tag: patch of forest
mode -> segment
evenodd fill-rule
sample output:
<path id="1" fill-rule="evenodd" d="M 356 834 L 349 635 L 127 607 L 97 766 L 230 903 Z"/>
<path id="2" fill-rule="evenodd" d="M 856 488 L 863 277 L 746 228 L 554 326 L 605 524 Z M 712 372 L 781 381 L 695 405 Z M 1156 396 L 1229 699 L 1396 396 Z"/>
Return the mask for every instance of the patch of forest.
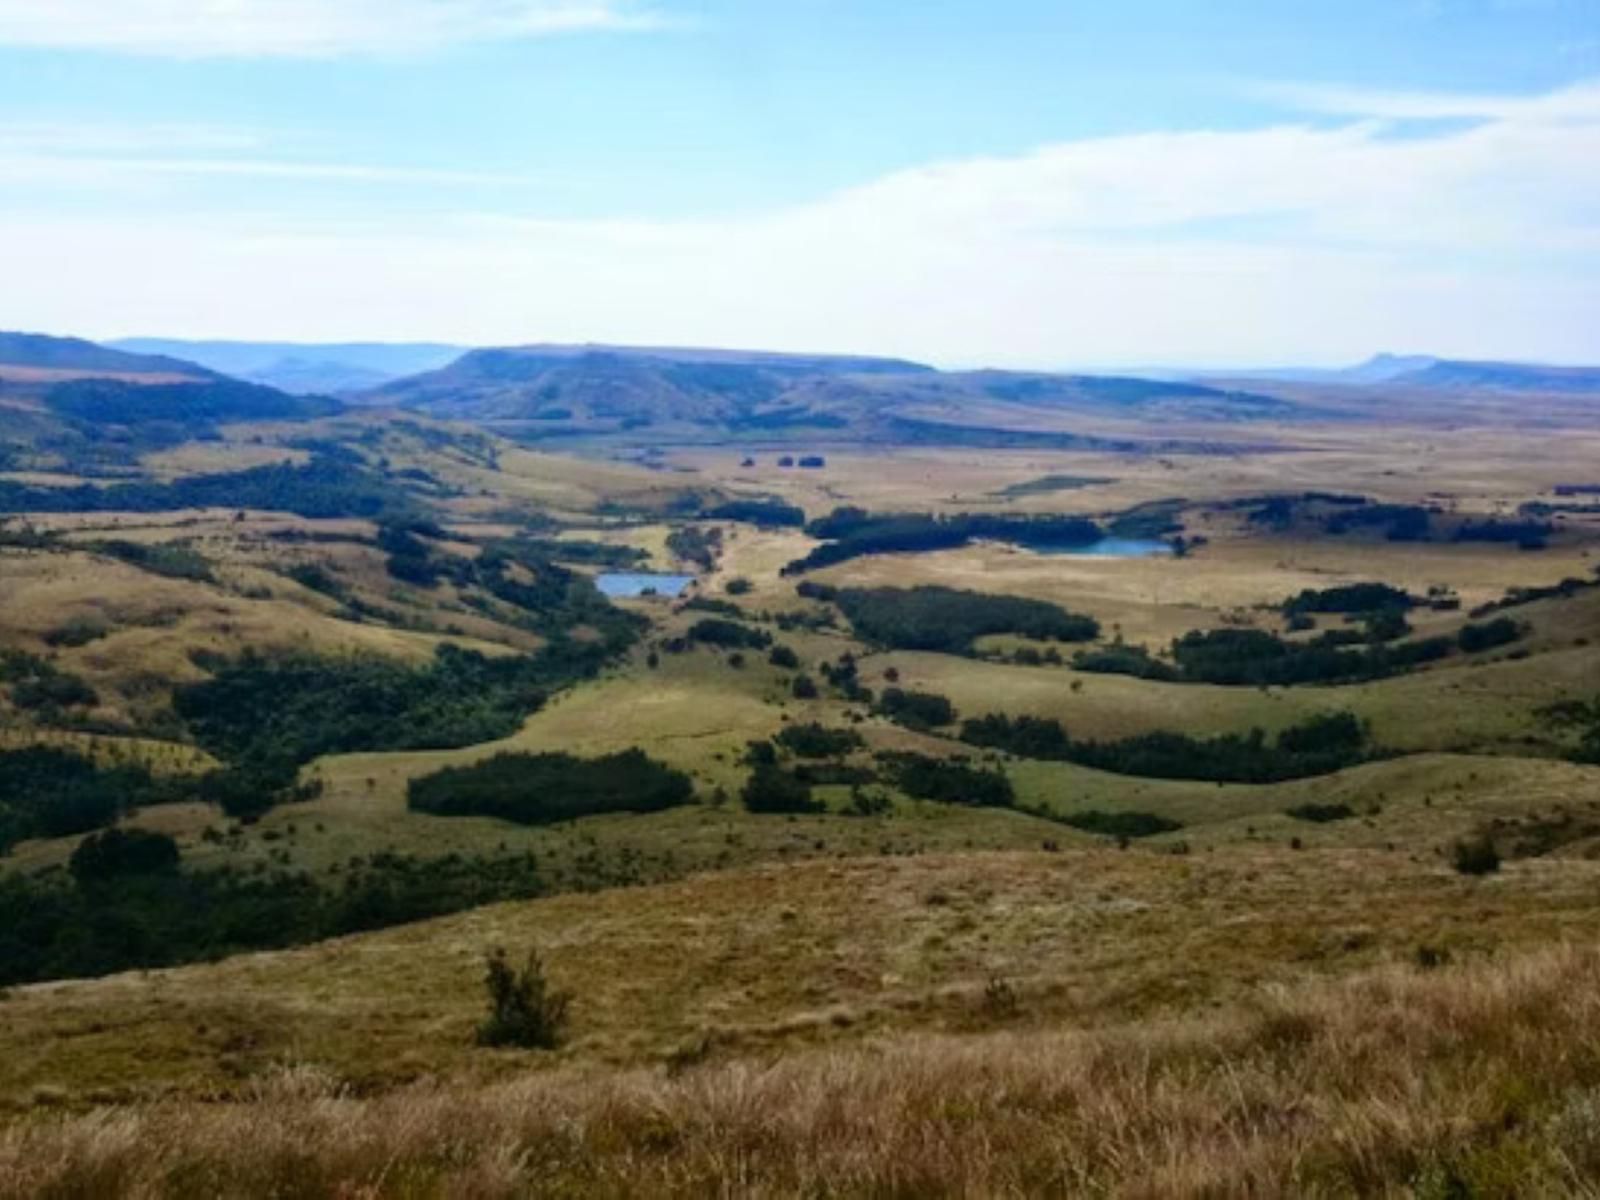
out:
<path id="1" fill-rule="evenodd" d="M 927 585 L 910 588 L 837 588 L 804 582 L 797 589 L 802 596 L 837 604 L 861 638 L 889 648 L 971 654 L 975 638 L 998 634 L 1013 634 L 1035 640 L 1088 641 L 1100 635 L 1099 622 L 1046 601 Z"/>
<path id="2" fill-rule="evenodd" d="M 1022 758 L 1072 763 L 1120 775 L 1226 783 L 1272 783 L 1332 773 L 1377 757 L 1366 727 L 1349 712 L 1318 716 L 1283 731 L 1271 741 L 1260 729 L 1202 739 L 1164 730 L 1113 741 L 1073 739 L 1057 719 L 991 714 L 963 722 L 960 739 L 971 745 L 1004 751 Z"/>
<path id="3" fill-rule="evenodd" d="M 195 508 L 253 509 L 286 512 L 309 518 L 377 517 L 390 512 L 405 512 L 416 505 L 405 489 L 353 463 L 318 455 L 307 464 L 270 464 L 240 471 L 190 476 L 167 482 L 139 481 L 100 486 L 48 487 L 0 479 L 0 511 L 16 513 L 159 512 Z"/>
<path id="4" fill-rule="evenodd" d="M 438 816 L 484 816 L 530 825 L 550 824 L 603 813 L 660 811 L 690 802 L 693 792 L 688 776 L 650 758 L 637 748 L 587 760 L 563 753 L 503 753 L 475 764 L 447 768 L 409 781 L 407 795 L 410 808 Z"/>
<path id="5" fill-rule="evenodd" d="M 795 575 L 870 554 L 929 551 L 958 548 L 981 538 L 1040 548 L 1067 548 L 1091 544 L 1104 536 L 1102 528 L 1088 518 L 1047 514 L 874 514 L 856 507 L 841 507 L 805 526 L 806 533 L 824 542 L 802 558 L 785 565 L 782 574 Z"/>

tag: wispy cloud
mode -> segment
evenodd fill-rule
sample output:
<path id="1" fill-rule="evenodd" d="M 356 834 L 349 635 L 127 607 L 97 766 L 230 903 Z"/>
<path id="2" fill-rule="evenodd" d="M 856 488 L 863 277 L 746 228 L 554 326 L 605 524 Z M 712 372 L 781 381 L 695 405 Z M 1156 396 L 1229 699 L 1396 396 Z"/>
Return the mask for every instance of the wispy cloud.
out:
<path id="1" fill-rule="evenodd" d="M 1328 115 L 1404 121 L 1417 120 L 1486 119 L 1549 120 L 1600 120 L 1600 82 L 1591 82 L 1549 93 L 1528 96 L 1356 88 L 1334 85 L 1254 81 L 1243 88 L 1246 93 L 1296 111 Z"/>
<path id="2" fill-rule="evenodd" d="M 195 334 L 289 337 L 430 336 L 482 342 L 553 339 L 712 343 L 891 352 L 953 361 L 1028 364 L 1352 358 L 1395 345 L 1484 358 L 1600 359 L 1600 90 L 1590 83 L 1536 97 L 1429 98 L 1344 92 L 1342 121 L 1090 138 L 1043 146 L 1027 154 L 926 164 L 798 205 L 730 220 L 555 219 L 495 196 L 497 214 L 435 204 L 424 218 L 395 214 L 351 227 L 300 203 L 289 220 L 223 208 L 179 220 L 68 213 L 0 198 L 0 259 L 28 288 L 0 290 L 0 323 L 117 333 L 137 323 Z M 1474 119 L 1394 138 L 1386 123 L 1470 111 Z M 219 156 L 258 163 L 262 150 Z"/>
<path id="3" fill-rule="evenodd" d="M 240 128 L 194 124 L 121 125 L 100 123 L 0 122 L 0 174 L 16 192 L 28 187 L 94 187 L 112 196 L 121 185 L 141 186 L 152 179 L 249 178 L 335 184 L 455 186 L 514 186 L 531 182 L 530 177 L 511 173 L 336 161 L 293 155 L 315 147 L 316 140 Z"/>
<path id="4" fill-rule="evenodd" d="M 581 32 L 625 32 L 660 27 L 664 18 L 635 0 L 0 0 L 0 46 L 86 50 L 169 57 L 325 57 L 366 54 L 411 54 L 462 43 L 523 39 Z"/>

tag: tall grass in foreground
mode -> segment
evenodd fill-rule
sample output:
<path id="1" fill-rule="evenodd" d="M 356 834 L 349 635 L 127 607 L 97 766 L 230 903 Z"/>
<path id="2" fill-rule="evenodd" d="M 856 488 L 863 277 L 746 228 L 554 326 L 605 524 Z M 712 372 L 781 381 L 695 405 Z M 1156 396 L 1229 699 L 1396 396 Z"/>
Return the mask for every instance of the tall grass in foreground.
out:
<path id="1" fill-rule="evenodd" d="M 875 1195 L 879 1196 L 1071 1194 L 1131 1196 L 1421 1195 L 1425 1196 L 1600 1195 L 1600 950 L 1561 948 L 1498 964 L 1425 971 L 1395 967 L 1336 984 L 1272 994 L 1226 1015 L 1084 1034 L 1029 1033 L 888 1039 L 849 1050 L 799 1053 L 770 1064 L 741 1061 L 666 1072 L 550 1071 L 486 1089 L 416 1088 L 369 1099 L 351 1097 L 309 1068 L 283 1071 L 242 1104 L 181 1103 L 25 1120 L 0 1133 L 0 1193 L 10 1196 L 152 1196 Z"/>

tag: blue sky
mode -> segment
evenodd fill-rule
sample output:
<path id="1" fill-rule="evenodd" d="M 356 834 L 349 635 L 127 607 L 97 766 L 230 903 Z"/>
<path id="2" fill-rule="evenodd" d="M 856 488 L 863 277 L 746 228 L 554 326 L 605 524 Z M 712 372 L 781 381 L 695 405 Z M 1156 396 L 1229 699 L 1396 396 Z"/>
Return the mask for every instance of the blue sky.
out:
<path id="1" fill-rule="evenodd" d="M 0 326 L 110 335 L 670 342 L 897 353 L 943 362 L 1038 366 L 1343 361 L 1383 349 L 1571 361 L 1600 360 L 1600 0 L 1413 0 L 1274 3 L 802 0 L 0 0 Z"/>

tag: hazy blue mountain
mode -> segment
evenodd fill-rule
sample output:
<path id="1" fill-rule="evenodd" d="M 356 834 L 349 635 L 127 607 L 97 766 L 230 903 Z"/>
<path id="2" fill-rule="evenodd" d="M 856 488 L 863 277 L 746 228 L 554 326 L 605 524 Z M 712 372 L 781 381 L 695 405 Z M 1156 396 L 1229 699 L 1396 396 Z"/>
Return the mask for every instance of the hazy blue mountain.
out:
<path id="1" fill-rule="evenodd" d="M 212 373 L 194 362 L 157 353 L 137 353 L 107 347 L 85 339 L 16 332 L 0 332 L 0 365 L 58 371 L 80 371 L 88 373 L 137 375 L 178 375 L 207 379 Z"/>
<path id="2" fill-rule="evenodd" d="M 127 338 L 106 343 L 116 349 L 144 354 L 167 354 L 187 358 L 221 373 L 302 394 L 370 389 L 393 379 L 440 368 L 466 352 L 466 347 L 439 343 L 295 343 L 239 341 L 193 341 L 157 338 Z"/>
<path id="3" fill-rule="evenodd" d="M 1394 381 L 1410 386 L 1431 388 L 1504 392 L 1600 394 L 1600 367 L 1567 367 L 1520 363 L 1452 360 L 1437 360 L 1422 369 L 1397 376 Z"/>

